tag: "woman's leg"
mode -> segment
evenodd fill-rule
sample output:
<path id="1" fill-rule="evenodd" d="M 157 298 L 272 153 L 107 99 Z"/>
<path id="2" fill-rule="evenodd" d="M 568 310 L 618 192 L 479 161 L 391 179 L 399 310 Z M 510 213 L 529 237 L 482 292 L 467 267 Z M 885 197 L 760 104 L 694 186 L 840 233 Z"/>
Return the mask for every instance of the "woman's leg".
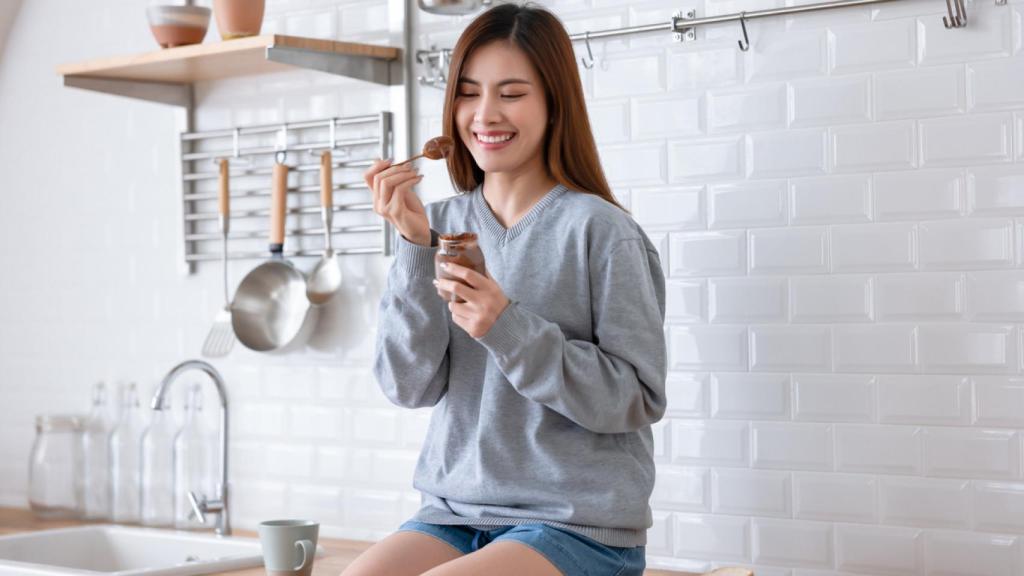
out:
<path id="1" fill-rule="evenodd" d="M 399 531 L 374 544 L 360 555 L 342 572 L 340 576 L 417 576 L 437 566 L 461 557 L 463 553 L 450 544 L 430 535 L 412 531 Z"/>
<path id="2" fill-rule="evenodd" d="M 482 574 L 489 576 L 563 576 L 561 572 L 541 553 L 522 543 L 507 540 L 493 542 L 472 553 L 447 562 L 423 573 L 422 576 L 478 576 Z"/>

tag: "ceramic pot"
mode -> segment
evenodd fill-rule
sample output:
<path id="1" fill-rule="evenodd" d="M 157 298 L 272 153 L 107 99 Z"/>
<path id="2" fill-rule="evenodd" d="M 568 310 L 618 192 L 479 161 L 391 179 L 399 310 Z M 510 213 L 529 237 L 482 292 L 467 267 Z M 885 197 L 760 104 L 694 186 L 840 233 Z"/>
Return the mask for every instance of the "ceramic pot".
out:
<path id="1" fill-rule="evenodd" d="M 264 15 L 265 0 L 213 0 L 213 10 L 219 32 L 223 40 L 259 35 Z"/>

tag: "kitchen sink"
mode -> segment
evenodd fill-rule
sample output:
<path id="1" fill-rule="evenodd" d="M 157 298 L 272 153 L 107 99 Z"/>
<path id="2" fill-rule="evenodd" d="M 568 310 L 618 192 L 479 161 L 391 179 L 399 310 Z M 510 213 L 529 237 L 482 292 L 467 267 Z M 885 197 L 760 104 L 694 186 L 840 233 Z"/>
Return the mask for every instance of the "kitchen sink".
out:
<path id="1" fill-rule="evenodd" d="M 251 538 L 224 537 L 192 532 L 114 525 L 91 525 L 0 536 L 0 576 L 160 576 L 195 575 L 261 566 L 263 562 L 259 540 Z"/>

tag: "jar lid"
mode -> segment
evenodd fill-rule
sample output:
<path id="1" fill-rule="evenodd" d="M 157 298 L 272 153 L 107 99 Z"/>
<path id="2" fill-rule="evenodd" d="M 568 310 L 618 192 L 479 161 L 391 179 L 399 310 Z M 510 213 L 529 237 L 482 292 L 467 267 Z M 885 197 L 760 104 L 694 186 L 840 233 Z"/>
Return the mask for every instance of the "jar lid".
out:
<path id="1" fill-rule="evenodd" d="M 84 420 L 84 416 L 75 414 L 65 414 L 61 415 L 49 414 L 36 416 L 36 427 L 38 432 L 76 432 L 81 430 Z"/>

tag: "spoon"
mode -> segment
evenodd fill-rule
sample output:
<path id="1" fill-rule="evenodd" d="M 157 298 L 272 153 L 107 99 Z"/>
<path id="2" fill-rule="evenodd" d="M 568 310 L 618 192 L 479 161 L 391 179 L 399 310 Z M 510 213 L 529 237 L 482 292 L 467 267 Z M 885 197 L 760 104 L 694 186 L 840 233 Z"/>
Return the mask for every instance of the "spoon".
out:
<path id="1" fill-rule="evenodd" d="M 404 161 L 392 165 L 392 167 L 402 165 L 422 157 L 425 157 L 432 160 L 437 160 L 448 157 L 454 148 L 454 143 L 453 139 L 447 136 L 439 136 L 430 139 L 424 145 L 421 154 L 412 157 Z"/>
<path id="2" fill-rule="evenodd" d="M 307 298 L 312 304 L 321 305 L 329 301 L 339 288 L 342 278 L 340 267 L 332 243 L 333 201 L 332 157 L 329 150 L 321 154 L 321 212 L 324 229 L 325 243 L 323 254 L 311 273 L 307 284 L 306 291 Z"/>

